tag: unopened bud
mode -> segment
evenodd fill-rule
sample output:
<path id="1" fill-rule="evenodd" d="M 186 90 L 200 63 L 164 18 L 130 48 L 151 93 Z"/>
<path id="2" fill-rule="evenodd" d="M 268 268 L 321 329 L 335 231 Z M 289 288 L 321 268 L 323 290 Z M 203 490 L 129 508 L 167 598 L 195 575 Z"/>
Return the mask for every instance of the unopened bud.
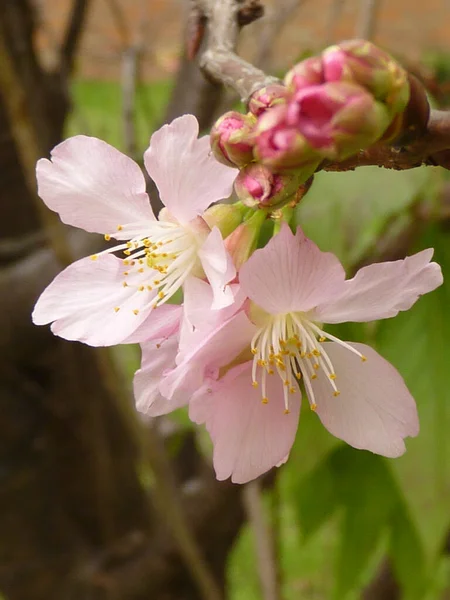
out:
<path id="1" fill-rule="evenodd" d="M 277 84 L 273 84 L 258 90 L 251 96 L 248 107 L 250 112 L 256 116 L 260 115 L 268 109 L 279 104 L 285 104 L 290 95 L 290 93 L 285 86 Z"/>
<path id="2" fill-rule="evenodd" d="M 253 150 L 252 131 L 257 119 L 251 114 L 245 115 L 235 111 L 229 111 L 217 120 L 212 128 L 210 136 L 211 146 L 213 152 L 217 160 L 229 166 L 243 166 L 249 163 L 253 157 Z"/>
<path id="3" fill-rule="evenodd" d="M 372 95 L 359 86 L 341 82 L 337 82 L 314 86 L 302 90 L 296 94 L 295 100 L 289 108 L 287 119 L 293 126 L 295 122 L 298 129 L 312 147 L 324 157 L 335 160 L 342 160 L 377 141 L 383 134 L 391 121 L 387 109 L 379 102 L 375 101 Z"/>
<path id="4" fill-rule="evenodd" d="M 238 196 L 245 205 L 254 208 L 280 208 L 291 200 L 297 191 L 300 185 L 304 181 L 298 173 L 274 173 L 267 167 L 261 164 L 253 163 L 241 170 L 235 181 L 235 189 Z"/>
<path id="5" fill-rule="evenodd" d="M 292 92 L 298 91 L 312 85 L 317 85 L 325 83 L 322 60 L 318 55 L 304 60 L 297 64 L 285 75 L 284 82 L 287 88 Z"/>
<path id="6" fill-rule="evenodd" d="M 219 203 L 209 207 L 203 214 L 203 218 L 211 229 L 215 226 L 219 228 L 223 238 L 224 238 L 231 234 L 242 222 L 244 213 L 247 209 L 241 203 L 237 202 L 233 204 L 227 204 Z"/>
<path id="7" fill-rule="evenodd" d="M 409 96 L 409 86 L 407 73 L 393 57 L 370 42 L 365 40 L 355 39 L 340 43 L 325 50 L 322 55 L 325 80 L 329 82 L 340 81 L 357 84 L 362 86 L 372 93 L 376 100 L 385 104 L 391 116 L 403 111 L 407 104 Z"/>
<path id="8" fill-rule="evenodd" d="M 313 163 L 317 164 L 320 159 L 319 155 L 311 146 L 299 129 L 295 121 L 288 122 L 288 117 L 291 104 L 287 106 L 279 106 L 268 111 L 261 116 L 255 129 L 255 142 L 254 155 L 256 160 L 276 171 L 298 169 Z"/>
<path id="9" fill-rule="evenodd" d="M 239 225 L 231 234 L 224 239 L 224 245 L 232 259 L 236 270 L 239 271 L 240 267 L 245 263 L 257 247 L 257 243 L 260 235 L 261 227 L 268 216 L 262 211 L 255 211 L 253 215 L 247 220 Z"/>

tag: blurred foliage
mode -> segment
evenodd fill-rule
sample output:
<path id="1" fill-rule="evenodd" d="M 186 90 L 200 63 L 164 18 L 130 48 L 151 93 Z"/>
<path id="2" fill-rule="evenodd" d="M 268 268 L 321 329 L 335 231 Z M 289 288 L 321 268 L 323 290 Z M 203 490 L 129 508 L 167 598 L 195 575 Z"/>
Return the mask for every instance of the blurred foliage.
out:
<path id="1" fill-rule="evenodd" d="M 324 429 L 316 415 L 304 407 L 297 437 L 288 463 L 279 470 L 276 490 L 266 495 L 267 516 L 277 523 L 279 556 L 284 598 L 290 600 L 356 600 L 375 573 L 383 557 L 390 557 L 405 600 L 441 600 L 444 588 L 450 584 L 450 560 L 441 554 L 450 521 L 450 374 L 447 341 L 450 337 L 450 280 L 440 289 L 424 297 L 408 312 L 379 323 L 337 325 L 331 331 L 344 339 L 369 343 L 398 368 L 418 403 L 422 431 L 418 437 L 407 441 L 408 451 L 401 459 L 389 460 L 345 446 Z M 436 260 L 442 264 L 444 273 L 450 273 L 450 234 L 436 219 L 443 174 L 437 169 L 425 168 L 397 172 L 368 167 L 347 173 L 320 173 L 296 212 L 295 220 L 321 248 L 336 253 L 350 273 L 361 263 L 381 257 L 390 247 L 397 248 L 404 233 L 412 229 L 414 246 L 399 247 L 403 255 L 431 246 L 436 247 Z M 69 123 L 67 134 L 82 133 L 98 136 L 123 149 L 120 86 L 111 83 L 79 82 L 74 85 L 75 108 Z M 259 600 L 261 595 L 255 557 L 253 533 L 248 527 L 243 530 L 229 561 L 230 599 L 235 600 Z M 145 149 L 152 131 L 160 123 L 171 85 L 163 83 L 139 87 L 136 106 L 136 119 L 139 148 Z M 131 376 L 137 365 L 138 356 L 134 347 L 118 349 L 126 372 Z M 181 427 L 192 427 L 185 412 L 179 410 L 173 417 Z M 209 444 L 201 433 L 200 444 L 209 450 Z M 417 223 L 423 213 L 428 215 L 427 223 Z"/>

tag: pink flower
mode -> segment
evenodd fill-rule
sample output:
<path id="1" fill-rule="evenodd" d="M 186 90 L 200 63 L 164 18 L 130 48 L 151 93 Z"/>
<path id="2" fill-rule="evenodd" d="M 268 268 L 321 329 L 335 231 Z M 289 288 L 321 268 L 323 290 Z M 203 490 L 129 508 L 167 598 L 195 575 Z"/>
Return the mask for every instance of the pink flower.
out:
<path id="1" fill-rule="evenodd" d="M 218 478 L 241 483 L 256 477 L 287 458 L 295 436 L 300 411 L 301 395 L 298 382 L 303 381 L 310 406 L 331 433 L 356 448 L 365 449 L 389 457 L 397 457 L 405 451 L 404 437 L 417 435 L 419 427 L 415 403 L 399 373 L 387 361 L 366 345 L 345 342 L 324 331 L 321 324 L 389 318 L 411 307 L 421 295 L 441 286 L 442 276 L 439 265 L 430 261 L 433 251 L 429 249 L 400 261 L 376 264 L 361 269 L 352 279 L 346 280 L 343 267 L 333 254 L 322 252 L 299 229 L 295 236 L 285 224 L 279 233 L 262 249 L 256 251 L 240 269 L 241 293 L 249 298 L 233 315 L 231 307 L 226 309 L 231 316 L 214 326 L 201 338 L 185 344 L 176 361 L 176 368 L 166 373 L 158 388 L 168 402 L 182 389 L 194 395 L 190 403 L 190 416 L 195 422 L 205 423 L 214 444 L 214 464 Z M 196 292 L 197 314 L 208 299 Z"/>
<path id="2" fill-rule="evenodd" d="M 52 322 L 52 332 L 69 340 L 77 340 L 96 346 L 164 337 L 176 327 L 179 320 L 178 308 L 164 303 L 192 276 L 207 277 L 214 291 L 213 305 L 218 308 L 234 301 L 228 285 L 235 275 L 235 270 L 224 246 L 218 227 L 209 228 L 201 215 L 211 203 L 230 195 L 236 171 L 220 164 L 211 156 L 208 136 L 198 139 L 198 122 L 192 115 L 185 115 L 164 126 L 152 136 L 150 146 L 144 156 L 146 169 L 158 187 L 164 206 L 157 221 L 150 206 L 143 174 L 135 162 L 101 140 L 78 135 L 58 145 L 52 152 L 51 160 L 41 159 L 37 165 L 38 192 L 47 206 L 58 212 L 63 222 L 119 240 L 120 244 L 96 255 L 79 260 L 60 273 L 39 298 L 33 313 L 33 322 L 40 325 Z M 110 253 L 120 251 L 124 254 L 124 258 L 118 258 Z"/>

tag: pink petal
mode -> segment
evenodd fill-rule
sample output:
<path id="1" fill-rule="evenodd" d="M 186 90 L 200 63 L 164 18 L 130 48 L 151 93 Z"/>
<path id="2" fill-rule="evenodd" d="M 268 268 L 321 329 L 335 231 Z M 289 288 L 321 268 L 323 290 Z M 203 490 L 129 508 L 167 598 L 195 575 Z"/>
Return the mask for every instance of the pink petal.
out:
<path id="1" fill-rule="evenodd" d="M 154 217 L 146 191 L 145 179 L 139 167 L 134 161 L 103 141 L 96 138 L 80 135 L 68 139 L 55 147 L 51 154 L 51 160 L 43 159 L 39 160 L 36 169 L 39 195 L 50 209 L 58 212 L 62 221 L 90 232 L 109 233 L 118 239 L 126 239 L 130 236 L 117 233 L 117 226 L 133 222 L 153 221 Z"/>
<path id="2" fill-rule="evenodd" d="M 418 299 L 422 295 L 435 289 L 442 284 L 443 280 L 441 269 L 438 264 L 430 261 L 433 254 L 433 249 L 427 249 L 403 260 L 373 264 L 359 270 L 353 278 L 345 282 L 341 292 L 333 302 L 326 302 L 315 309 L 313 319 L 327 323 L 336 323 L 348 321 L 368 321 L 385 318 L 394 317 L 400 311 L 409 309 Z"/>
<path id="3" fill-rule="evenodd" d="M 312 382 L 317 408 L 317 412 L 323 424 L 332 434 L 358 449 L 365 449 L 387 457 L 397 457 L 405 452 L 404 438 L 418 435 L 419 425 L 416 405 L 401 376 L 395 368 L 370 347 L 363 344 L 350 344 L 368 358 L 365 362 L 350 351 L 335 343 L 329 342 L 322 345 L 332 362 L 337 376 L 335 381 L 340 394 L 335 398 L 329 380 L 320 368 L 318 378 Z"/>
<path id="4" fill-rule="evenodd" d="M 278 377 L 269 377 L 267 388 L 269 399 L 268 405 L 261 402 L 261 391 L 252 387 L 251 361 L 229 371 L 221 381 L 219 387 L 210 393 L 206 389 L 202 396 L 196 395 L 190 403 L 190 418 L 198 423 L 204 422 L 214 444 L 213 460 L 217 478 L 223 480 L 231 476 L 233 483 L 245 483 L 257 477 L 277 465 L 284 462 L 292 447 L 297 429 L 300 409 L 299 394 L 293 395 L 289 414 L 284 414 L 283 387 Z"/>
<path id="5" fill-rule="evenodd" d="M 178 339 L 176 334 L 168 338 L 154 341 L 142 345 L 142 359 L 141 368 L 136 372 L 133 384 L 137 410 L 146 415 L 154 417 L 166 414 L 178 408 L 187 404 L 188 396 L 184 393 L 174 396 L 171 400 L 167 400 L 159 391 L 159 386 L 165 370 L 175 367 L 175 358 L 178 348 Z"/>
<path id="6" fill-rule="evenodd" d="M 198 121 L 193 115 L 185 115 L 174 120 L 171 124 L 165 125 L 152 135 L 149 148 L 144 155 L 146 169 L 157 186 L 163 203 L 180 223 L 186 223 L 202 213 L 211 203 L 230 196 L 237 171 L 216 161 L 210 150 L 209 136 L 198 139 Z"/>
<path id="7" fill-rule="evenodd" d="M 235 278 L 236 272 L 233 262 L 225 247 L 223 239 L 219 229 L 215 226 L 198 252 L 199 257 L 204 271 L 213 291 L 214 298 L 211 309 L 221 309 L 233 303 L 234 297 L 231 289 L 228 283 Z"/>
<path id="8" fill-rule="evenodd" d="M 339 292 L 345 279 L 345 273 L 341 264 L 333 254 L 322 251 L 298 229 L 295 237 L 288 225 L 283 224 L 280 233 L 273 237 L 265 247 L 256 251 L 242 267 L 240 271 L 240 283 L 247 296 L 267 312 L 274 314 L 309 310 L 319 303 L 329 299 Z"/>
<path id="9" fill-rule="evenodd" d="M 136 330 L 121 343 L 139 343 L 159 339 L 168 338 L 178 331 L 179 326 L 183 311 L 182 306 L 170 304 L 166 303 L 153 310 Z"/>
<path id="10" fill-rule="evenodd" d="M 199 340 L 195 338 L 196 344 L 190 347 L 187 343 L 187 349 L 177 357 L 177 367 L 166 374 L 160 389 L 164 396 L 170 399 L 177 390 L 182 389 L 189 393 L 194 393 L 202 384 L 205 378 L 217 379 L 220 368 L 224 367 L 230 363 L 247 347 L 250 353 L 250 343 L 256 329 L 242 311 L 224 323 L 219 324 L 209 335 L 202 335 Z"/>
<path id="11" fill-rule="evenodd" d="M 89 258 L 84 258 L 72 264 L 60 273 L 44 291 L 37 302 L 32 315 L 34 324 L 41 325 L 53 322 L 52 331 L 58 336 L 71 340 L 77 340 L 95 346 L 105 346 L 120 343 L 132 334 L 152 311 L 149 303 L 152 297 L 148 291 L 139 292 L 136 287 L 123 287 L 123 261 L 106 253 L 94 261 Z M 114 311 L 114 307 L 119 307 L 119 312 Z M 134 314 L 133 310 L 139 310 L 138 315 Z"/>

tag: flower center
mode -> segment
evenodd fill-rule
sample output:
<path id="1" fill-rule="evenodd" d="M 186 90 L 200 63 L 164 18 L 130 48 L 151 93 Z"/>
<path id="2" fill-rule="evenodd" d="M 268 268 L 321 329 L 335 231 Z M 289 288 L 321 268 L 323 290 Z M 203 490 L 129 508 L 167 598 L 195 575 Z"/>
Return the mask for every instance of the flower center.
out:
<path id="1" fill-rule="evenodd" d="M 126 288 L 130 288 L 130 292 L 146 292 L 150 297 L 148 305 L 141 307 L 141 311 L 149 306 L 156 308 L 169 300 L 181 286 L 190 273 L 199 266 L 198 251 L 199 246 L 205 237 L 173 221 L 156 221 L 143 224 L 137 223 L 116 226 L 121 236 L 130 235 L 130 240 L 91 256 L 92 261 L 106 253 L 122 252 L 125 257 L 122 260 L 124 270 L 122 286 Z M 105 238 L 108 242 L 114 234 L 105 234 Z M 113 308 L 116 312 L 120 311 L 120 306 Z M 135 314 L 139 313 L 139 309 L 132 309 Z"/>
<path id="2" fill-rule="evenodd" d="M 332 362 L 321 344 L 328 339 L 337 343 L 356 354 L 365 362 L 366 358 L 352 346 L 325 332 L 309 319 L 305 313 L 296 312 L 278 315 L 266 315 L 264 326 L 260 327 L 254 336 L 251 343 L 251 351 L 253 355 L 252 382 L 253 387 L 261 387 L 262 402 L 266 404 L 270 401 L 266 393 L 266 384 L 267 376 L 273 376 L 276 372 L 283 382 L 285 413 L 289 414 L 289 395 L 299 392 L 298 382 L 303 379 L 310 406 L 313 411 L 317 410 L 317 405 L 312 383 L 317 377 L 318 370 L 322 369 L 330 384 L 330 390 L 336 398 L 340 394 L 336 382 L 337 377 Z"/>

